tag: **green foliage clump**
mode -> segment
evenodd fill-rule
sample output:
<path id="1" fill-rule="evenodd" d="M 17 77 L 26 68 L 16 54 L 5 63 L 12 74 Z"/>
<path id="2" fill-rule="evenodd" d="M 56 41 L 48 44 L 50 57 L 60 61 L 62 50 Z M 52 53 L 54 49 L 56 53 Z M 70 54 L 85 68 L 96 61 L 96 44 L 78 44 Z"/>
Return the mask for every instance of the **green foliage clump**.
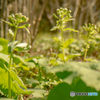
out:
<path id="1" fill-rule="evenodd" d="M 0 80 L 3 80 L 1 81 L 0 82 L 0 88 L 2 93 L 3 91 L 4 95 L 8 95 L 8 96 L 10 99 L 13 95 L 14 97 L 16 93 L 17 95 L 17 96 L 21 94 L 29 94 L 32 92 L 28 91 L 27 90 L 27 89 L 23 82 L 17 75 L 14 71 L 13 68 L 14 58 L 13 60 L 14 54 L 13 55 L 14 51 L 22 52 L 26 52 L 32 47 L 29 44 L 25 43 L 19 43 L 19 42 L 14 39 L 16 39 L 17 29 L 20 28 L 24 28 L 29 32 L 27 28 L 31 25 L 28 24 L 18 25 L 23 22 L 27 22 L 29 19 L 25 16 L 20 13 L 18 13 L 14 15 L 15 14 L 13 14 L 8 17 L 9 18 L 11 22 L 9 22 L 4 20 L 2 20 L 6 23 L 11 26 L 15 28 L 15 32 L 13 32 L 10 28 L 9 32 L 13 37 L 13 41 L 8 43 L 8 41 L 4 39 L 0 38 L 0 41 L 2 41 L 2 43 L 0 43 L 0 74 L 1 72 L 0 76 Z M 4 48 L 5 50 L 7 52 L 4 52 Z"/>
<path id="2" fill-rule="evenodd" d="M 98 34 L 97 33 L 97 29 L 96 25 L 92 24 L 87 25 L 86 23 L 84 27 L 83 25 L 83 28 L 87 33 L 86 48 L 84 50 L 85 54 L 84 55 L 84 61 L 92 61 L 94 59 L 88 59 L 86 58 L 87 54 L 88 51 L 90 47 L 90 45 L 91 41 L 93 46 L 94 45 L 96 44 L 96 40 L 94 35 Z"/>

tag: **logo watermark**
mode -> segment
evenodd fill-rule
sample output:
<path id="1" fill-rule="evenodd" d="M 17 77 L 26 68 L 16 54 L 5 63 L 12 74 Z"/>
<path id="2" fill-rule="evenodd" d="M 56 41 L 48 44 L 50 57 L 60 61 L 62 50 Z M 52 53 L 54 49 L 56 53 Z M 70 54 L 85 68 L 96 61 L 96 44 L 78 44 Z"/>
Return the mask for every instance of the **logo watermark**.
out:
<path id="1" fill-rule="evenodd" d="M 78 96 L 98 96 L 98 93 L 96 92 L 77 92 L 71 91 L 70 94 L 71 97 Z"/>

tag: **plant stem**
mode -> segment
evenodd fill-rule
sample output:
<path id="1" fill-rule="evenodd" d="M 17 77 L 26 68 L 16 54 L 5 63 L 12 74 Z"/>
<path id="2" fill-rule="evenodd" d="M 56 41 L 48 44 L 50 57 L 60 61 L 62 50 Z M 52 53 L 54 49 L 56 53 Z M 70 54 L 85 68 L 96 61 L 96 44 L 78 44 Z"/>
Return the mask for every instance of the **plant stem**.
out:
<path id="1" fill-rule="evenodd" d="M 8 79 L 8 90 L 9 98 L 11 98 L 11 67 L 12 61 L 11 60 L 13 53 L 10 54 L 9 66 Z"/>
<path id="2" fill-rule="evenodd" d="M 12 63 L 13 51 L 12 51 L 10 55 L 9 66 L 8 79 L 8 97 L 11 98 L 11 87 L 12 83 L 11 78 L 11 67 Z M 14 38 L 13 36 L 13 41 L 15 41 L 17 30 L 17 26 L 15 29 Z"/>
<path id="3" fill-rule="evenodd" d="M 17 27 L 16 26 L 15 31 L 13 41 L 15 41 L 17 31 Z"/>
<path id="4" fill-rule="evenodd" d="M 64 43 L 63 32 L 63 21 L 61 21 L 61 39 L 62 43 Z M 64 62 L 65 60 L 65 52 L 64 48 L 62 50 L 63 56 Z"/>

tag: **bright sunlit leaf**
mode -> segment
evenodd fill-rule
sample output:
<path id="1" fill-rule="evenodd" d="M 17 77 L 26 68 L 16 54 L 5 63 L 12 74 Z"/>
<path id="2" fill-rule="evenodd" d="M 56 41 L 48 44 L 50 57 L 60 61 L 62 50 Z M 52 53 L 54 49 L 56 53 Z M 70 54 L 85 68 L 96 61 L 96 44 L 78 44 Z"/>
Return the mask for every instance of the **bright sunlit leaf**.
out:
<path id="1" fill-rule="evenodd" d="M 27 52 L 31 47 L 32 46 L 26 43 L 20 43 L 16 45 L 14 50 L 21 52 Z"/>

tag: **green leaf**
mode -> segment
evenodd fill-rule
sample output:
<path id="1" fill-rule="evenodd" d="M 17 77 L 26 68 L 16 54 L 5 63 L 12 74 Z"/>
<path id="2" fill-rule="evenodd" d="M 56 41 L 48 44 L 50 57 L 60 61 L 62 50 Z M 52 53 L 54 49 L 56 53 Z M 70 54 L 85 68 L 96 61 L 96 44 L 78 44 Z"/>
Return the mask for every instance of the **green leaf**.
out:
<path id="1" fill-rule="evenodd" d="M 23 28 L 30 27 L 30 24 L 24 24 L 24 25 L 17 27 L 19 28 Z"/>
<path id="2" fill-rule="evenodd" d="M 80 32 L 76 30 L 71 28 L 65 28 L 64 31 L 68 31 L 67 30 L 69 31 L 78 32 Z"/>
<path id="3" fill-rule="evenodd" d="M 30 94 L 30 92 L 32 93 L 32 91 L 29 91 L 26 90 L 26 86 L 24 85 L 22 81 L 17 75 L 14 71 L 11 71 L 11 75 L 12 89 L 11 87 L 12 92 L 12 96 L 14 96 L 16 94 Z M 8 70 L 5 68 L 3 63 L 1 61 L 0 64 L 0 89 L 2 93 L 3 91 L 4 95 L 8 95 Z"/>
<path id="4" fill-rule="evenodd" d="M 28 64 L 26 63 L 24 58 L 20 56 L 14 54 L 13 57 L 13 62 L 17 64 L 22 63 L 26 65 Z"/>
<path id="5" fill-rule="evenodd" d="M 3 49 L 3 46 L 1 44 L 0 46 L 0 51 L 4 50 Z"/>
<path id="6" fill-rule="evenodd" d="M 47 59 L 45 58 L 41 58 L 37 60 L 39 61 L 38 62 L 40 66 L 41 67 L 47 67 L 48 63 L 47 64 Z"/>
<path id="7" fill-rule="evenodd" d="M 31 85 L 35 83 L 35 84 L 39 84 L 39 81 L 36 80 L 32 78 L 28 79 L 26 81 L 27 84 Z"/>
<path id="8" fill-rule="evenodd" d="M 79 56 L 83 55 L 79 53 L 80 54 L 73 54 L 69 55 L 66 57 L 66 61 L 68 61 L 70 59 L 74 58 L 78 56 Z"/>
<path id="9" fill-rule="evenodd" d="M 5 54 L 1 53 L 0 54 L 0 61 L 4 62 L 9 63 L 9 56 Z"/>
<path id="10" fill-rule="evenodd" d="M 58 65 L 58 64 L 57 60 L 53 58 L 54 59 L 50 59 L 49 63 L 53 65 Z"/>
<path id="11" fill-rule="evenodd" d="M 26 65 L 24 65 L 20 63 L 19 66 L 20 68 L 21 66 L 22 70 L 26 71 L 30 71 L 30 68 Z"/>
<path id="12" fill-rule="evenodd" d="M 49 31 L 55 31 L 53 30 L 59 29 L 59 26 L 55 26 Z"/>
<path id="13" fill-rule="evenodd" d="M 26 28 L 30 27 L 30 24 L 24 24 L 24 25 L 17 27 L 20 28 L 25 28 L 28 33 L 30 34 L 29 30 Z"/>
<path id="14" fill-rule="evenodd" d="M 2 19 L 2 21 L 3 21 L 9 25 L 11 26 L 15 26 L 13 24 L 9 22 Z"/>
<path id="15" fill-rule="evenodd" d="M 61 44 L 61 45 L 63 49 L 68 47 L 74 40 L 73 38 L 66 40 L 65 42 Z"/>
<path id="16" fill-rule="evenodd" d="M 64 78 L 63 81 L 69 84 L 72 84 L 73 81 L 77 79 L 77 77 L 81 77 L 79 78 L 85 83 L 83 84 L 87 84 L 85 85 L 95 89 L 96 91 L 100 91 L 100 83 L 99 85 L 100 81 L 100 71 L 99 73 L 100 69 L 100 62 L 92 63 L 94 62 L 90 63 L 92 62 L 85 63 L 87 62 L 69 62 L 71 63 L 67 63 L 55 66 L 55 67 L 50 70 L 48 70 L 49 72 L 54 73 L 59 77 L 59 75 L 61 79 L 61 75 L 62 77 L 64 71 L 66 71 L 67 74 L 68 72 L 67 77 L 65 73 L 64 76 L 65 74 L 65 78 L 63 75 Z"/>
<path id="17" fill-rule="evenodd" d="M 57 15 L 55 14 L 53 14 L 54 17 L 58 19 L 59 19 Z"/>
<path id="18" fill-rule="evenodd" d="M 83 81 L 82 81 L 78 79 L 76 80 L 78 81 L 74 81 L 72 85 L 70 85 L 66 83 L 62 82 L 64 83 L 60 83 L 56 86 L 50 91 L 48 97 L 47 95 L 47 100 L 99 100 L 100 96 L 99 95 L 97 96 L 77 96 L 71 97 L 70 94 L 73 90 L 73 92 L 79 92 L 77 93 L 82 92 L 86 92 L 84 93 L 89 92 L 98 92 L 94 89 L 89 87 L 86 87 L 86 86 Z M 98 95 L 100 92 L 99 90 Z"/>
<path id="19" fill-rule="evenodd" d="M 32 62 L 26 62 L 27 66 L 32 69 L 33 68 L 35 67 L 35 64 Z"/>
<path id="20" fill-rule="evenodd" d="M 39 98 L 40 97 L 44 97 L 44 95 L 46 92 L 46 90 L 40 89 L 31 89 L 34 91 L 33 96 Z"/>
<path id="21" fill-rule="evenodd" d="M 30 68 L 34 68 L 35 66 L 36 65 L 32 62 L 26 62 L 24 58 L 20 56 L 16 55 L 13 55 L 13 62 L 17 64 L 21 64 L 21 66 L 23 69 L 24 70 L 29 70 Z"/>
<path id="22" fill-rule="evenodd" d="M 8 41 L 6 39 L 2 38 L 0 38 L 0 53 L 8 54 L 8 47 L 7 44 L 8 46 Z"/>
<path id="23" fill-rule="evenodd" d="M 73 97 L 70 97 L 70 92 L 73 90 L 69 89 L 71 87 L 66 83 L 61 83 L 59 84 L 50 91 L 48 97 L 47 95 L 47 100 L 73 100 L 71 98 Z M 75 98 L 74 100 L 76 100 Z M 69 87 L 68 88 L 68 86 L 69 86 Z M 58 94 L 59 94 L 59 95 L 58 96 Z"/>
<path id="24" fill-rule="evenodd" d="M 30 32 L 25 26 L 26 31 L 30 34 Z"/>
<path id="25" fill-rule="evenodd" d="M 64 60 L 64 58 L 63 54 L 58 54 L 58 57 L 62 60 Z"/>
<path id="26" fill-rule="evenodd" d="M 13 83 L 15 82 L 22 87 L 22 88 L 27 89 L 23 82 L 17 75 L 14 71 L 11 71 L 11 75 Z"/>
<path id="27" fill-rule="evenodd" d="M 25 43 L 21 43 L 16 45 L 14 50 L 21 52 L 27 52 L 31 47 L 29 44 Z"/>

